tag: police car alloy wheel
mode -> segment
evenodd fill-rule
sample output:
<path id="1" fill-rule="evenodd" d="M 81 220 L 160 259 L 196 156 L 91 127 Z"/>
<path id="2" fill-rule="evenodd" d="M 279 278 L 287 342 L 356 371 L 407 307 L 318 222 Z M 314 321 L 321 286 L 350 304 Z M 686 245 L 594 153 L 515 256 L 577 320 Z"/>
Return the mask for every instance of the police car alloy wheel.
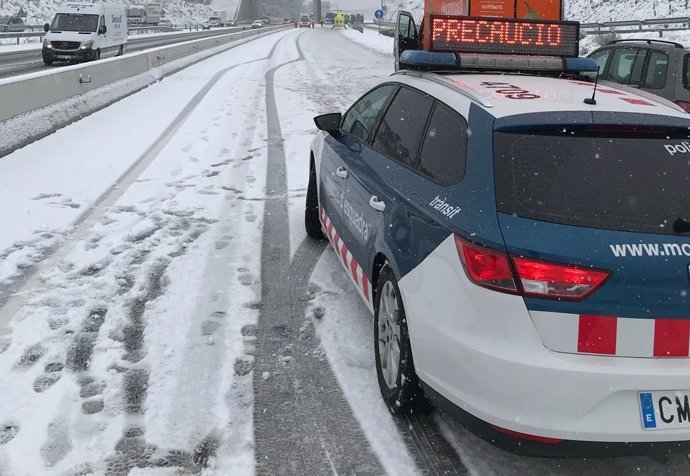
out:
<path id="1" fill-rule="evenodd" d="M 307 190 L 305 208 L 305 229 L 308 236 L 313 239 L 323 240 L 325 238 L 319 218 L 319 211 L 318 194 L 315 169 L 312 162 L 310 167 L 308 187 Z"/>
<path id="2" fill-rule="evenodd" d="M 391 268 L 386 264 L 381 271 L 377 287 L 374 324 L 374 344 L 376 368 L 379 385 L 383 399 L 391 412 L 395 414 L 428 410 L 428 404 L 425 399 L 417 376 L 415 372 L 405 314 L 396 278 Z"/>

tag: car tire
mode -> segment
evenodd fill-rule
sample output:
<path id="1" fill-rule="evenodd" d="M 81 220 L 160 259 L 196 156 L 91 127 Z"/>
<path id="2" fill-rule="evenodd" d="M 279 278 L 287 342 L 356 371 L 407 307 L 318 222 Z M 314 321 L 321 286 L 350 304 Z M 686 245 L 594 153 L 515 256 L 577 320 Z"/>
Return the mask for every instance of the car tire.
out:
<path id="1" fill-rule="evenodd" d="M 396 277 L 390 266 L 386 263 L 381 270 L 376 287 L 374 325 L 374 345 L 376 372 L 381 393 L 384 401 L 392 414 L 417 413 L 427 413 L 431 407 L 425 397 L 418 377 L 415 371 L 405 313 Z"/>
<path id="2" fill-rule="evenodd" d="M 125 46 L 121 45 L 120 44 L 119 49 L 117 56 L 122 56 L 124 53 L 124 47 Z"/>
<path id="3" fill-rule="evenodd" d="M 308 184 L 305 203 L 305 229 L 308 237 L 318 240 L 323 240 L 325 238 L 319 217 L 319 206 L 317 180 L 315 166 L 314 168 L 313 161 L 310 166 Z"/>
<path id="4" fill-rule="evenodd" d="M 52 66 L 53 62 L 53 60 L 51 59 L 45 58 L 43 59 L 45 66 Z"/>
<path id="5" fill-rule="evenodd" d="M 101 55 L 100 50 L 101 49 L 97 49 L 93 54 L 93 58 L 91 58 L 95 61 L 99 60 Z"/>

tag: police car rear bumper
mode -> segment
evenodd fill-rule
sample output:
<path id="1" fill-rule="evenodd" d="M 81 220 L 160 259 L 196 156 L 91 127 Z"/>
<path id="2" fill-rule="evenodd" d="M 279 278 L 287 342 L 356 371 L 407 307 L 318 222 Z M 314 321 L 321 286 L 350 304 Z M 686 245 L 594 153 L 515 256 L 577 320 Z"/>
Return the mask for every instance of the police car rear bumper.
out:
<path id="1" fill-rule="evenodd" d="M 639 392 L 690 391 L 689 359 L 632 358 L 568 354 L 550 351 L 543 344 L 521 297 L 496 292 L 476 286 L 468 280 L 458 256 L 453 237 L 450 236 L 416 268 L 400 280 L 401 293 L 405 307 L 417 373 L 425 383 L 454 405 L 488 423 L 514 432 L 555 439 L 600 442 L 653 442 L 690 440 L 690 420 L 685 429 L 643 429 Z"/>

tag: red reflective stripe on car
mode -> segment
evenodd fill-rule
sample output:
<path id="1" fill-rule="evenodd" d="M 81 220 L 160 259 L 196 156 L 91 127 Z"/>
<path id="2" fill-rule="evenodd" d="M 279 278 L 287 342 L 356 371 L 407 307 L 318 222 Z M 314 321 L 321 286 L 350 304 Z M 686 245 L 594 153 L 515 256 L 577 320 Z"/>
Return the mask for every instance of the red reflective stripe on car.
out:
<path id="1" fill-rule="evenodd" d="M 343 243 L 343 247 L 340 250 L 340 255 L 343 261 L 343 263 L 347 263 L 347 246 L 344 241 Z"/>
<path id="2" fill-rule="evenodd" d="M 358 279 L 357 272 L 357 268 L 358 264 L 356 260 L 353 255 L 351 264 L 351 268 L 352 276 L 355 282 L 359 285 L 360 285 L 360 280 Z"/>
<path id="3" fill-rule="evenodd" d="M 633 98 L 621 97 L 620 99 L 631 104 L 649 106 L 654 106 L 654 104 L 650 102 L 646 101 L 642 99 Z"/>
<path id="4" fill-rule="evenodd" d="M 365 297 L 367 301 L 370 299 L 369 292 L 369 286 L 368 279 L 363 271 L 362 272 L 362 276 L 361 283 L 363 292 Z"/>
<path id="5" fill-rule="evenodd" d="M 656 319 L 654 331 L 654 357 L 686 357 L 689 355 L 690 333 L 690 320 L 684 319 Z"/>
<path id="6" fill-rule="evenodd" d="M 321 205 L 320 209 L 321 211 L 320 216 L 323 224 L 327 231 L 327 234 L 335 251 L 345 268 L 351 275 L 355 284 L 360 290 L 365 300 L 371 308 L 373 305 L 371 288 L 369 288 L 370 282 L 364 271 L 352 254 L 338 233 L 325 210 Z"/>
<path id="7" fill-rule="evenodd" d="M 582 314 L 579 317 L 578 340 L 578 352 L 600 354 L 606 354 L 613 355 L 616 351 L 616 339 L 617 317 Z"/>

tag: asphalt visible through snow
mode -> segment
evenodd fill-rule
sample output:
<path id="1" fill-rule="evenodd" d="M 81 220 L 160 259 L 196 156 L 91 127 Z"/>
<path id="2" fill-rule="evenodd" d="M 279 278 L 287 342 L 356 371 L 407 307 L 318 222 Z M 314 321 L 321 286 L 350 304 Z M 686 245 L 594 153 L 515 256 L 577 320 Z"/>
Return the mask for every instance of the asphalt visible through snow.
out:
<path id="1" fill-rule="evenodd" d="M 304 58 L 299 48 L 299 58 L 272 68 L 266 74 L 266 101 L 268 141 L 266 192 L 262 246 L 262 290 L 261 308 L 256 333 L 256 364 L 254 372 L 254 411 L 257 473 L 262 474 L 380 474 L 384 472 L 370 448 L 350 409 L 328 364 L 321 353 L 318 339 L 305 314 L 308 298 L 309 277 L 326 243 L 306 240 L 300 246 L 291 262 L 288 242 L 283 238 L 288 227 L 287 175 L 282 135 L 274 91 L 274 73 L 281 67 Z"/>
<path id="2" fill-rule="evenodd" d="M 262 294 L 260 314 L 256 332 L 256 366 L 254 372 L 256 461 L 258 474 L 381 474 L 385 472 L 373 452 L 356 420 L 322 351 L 320 343 L 312 324 L 305 314 L 312 293 L 309 287 L 309 277 L 328 241 L 306 239 L 300 244 L 291 261 L 287 243 L 281 238 L 288 228 L 287 180 L 283 140 L 274 91 L 274 76 L 278 69 L 291 63 L 305 60 L 298 40 L 297 44 L 298 58 L 274 67 L 266 73 L 266 107 L 268 138 L 268 160 L 262 248 Z M 404 416 L 397 419 L 408 447 L 424 474 L 467 474 L 467 470 L 456 453 L 444 439 L 430 416 Z"/>

